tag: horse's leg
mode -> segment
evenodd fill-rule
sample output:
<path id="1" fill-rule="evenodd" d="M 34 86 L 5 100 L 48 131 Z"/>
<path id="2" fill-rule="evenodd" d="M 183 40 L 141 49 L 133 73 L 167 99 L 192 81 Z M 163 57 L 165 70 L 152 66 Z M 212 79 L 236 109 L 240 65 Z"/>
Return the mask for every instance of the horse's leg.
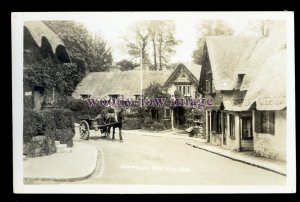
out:
<path id="1" fill-rule="evenodd" d="M 106 134 L 107 139 L 110 139 L 110 127 L 109 126 L 107 127 L 106 128 L 107 131 Z"/>
<path id="2" fill-rule="evenodd" d="M 115 124 L 113 127 L 113 134 L 112 138 L 114 141 L 115 137 Z"/>
<path id="3" fill-rule="evenodd" d="M 119 135 L 120 141 L 123 141 L 121 130 L 122 126 L 120 123 L 119 128 Z"/>

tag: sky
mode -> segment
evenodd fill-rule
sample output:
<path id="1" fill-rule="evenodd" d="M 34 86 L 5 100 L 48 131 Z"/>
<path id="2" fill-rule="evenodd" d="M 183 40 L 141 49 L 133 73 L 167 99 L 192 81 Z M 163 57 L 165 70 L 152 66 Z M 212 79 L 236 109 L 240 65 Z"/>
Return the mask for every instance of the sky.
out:
<path id="1" fill-rule="evenodd" d="M 181 44 L 177 46 L 176 50 L 176 54 L 171 57 L 171 63 L 176 62 L 192 62 L 192 53 L 196 48 L 196 44 L 199 34 L 199 25 L 201 21 L 201 18 L 195 18 L 192 16 L 185 15 L 181 18 L 177 16 L 171 15 L 149 16 L 137 16 L 133 13 L 126 15 L 109 15 L 111 14 L 106 15 L 105 19 L 103 21 L 103 16 L 96 17 L 90 16 L 85 17 L 78 20 L 85 25 L 90 32 L 95 35 L 100 35 L 106 42 L 107 40 L 107 45 L 111 48 L 113 56 L 115 63 L 123 59 L 128 59 L 128 56 L 124 47 L 125 43 L 124 41 L 124 37 L 129 30 L 129 27 L 133 25 L 136 21 L 140 20 L 163 19 L 170 19 L 175 21 L 176 27 L 176 31 L 175 35 L 177 39 L 182 40 Z M 230 18 L 221 19 L 228 23 L 235 31 L 236 34 L 239 34 L 249 22 L 249 20 L 241 18 L 237 18 L 233 16 L 228 17 Z"/>

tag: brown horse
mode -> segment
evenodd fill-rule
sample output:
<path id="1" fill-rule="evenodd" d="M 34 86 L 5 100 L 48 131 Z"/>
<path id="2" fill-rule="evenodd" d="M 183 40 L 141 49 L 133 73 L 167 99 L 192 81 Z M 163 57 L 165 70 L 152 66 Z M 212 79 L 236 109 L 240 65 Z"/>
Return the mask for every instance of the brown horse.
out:
<path id="1" fill-rule="evenodd" d="M 113 123 L 107 127 L 107 133 L 109 138 L 110 133 L 110 129 L 113 128 L 113 131 L 112 140 L 116 139 L 115 138 L 115 128 L 118 128 L 119 130 L 119 137 L 120 141 L 123 141 L 122 134 L 121 129 L 122 131 L 122 123 L 124 119 L 124 113 L 122 109 L 121 111 L 117 112 L 116 111 L 117 119 L 116 121 L 115 117 L 111 116 L 107 118 L 107 122 L 105 123 L 111 124 L 109 123 Z"/>

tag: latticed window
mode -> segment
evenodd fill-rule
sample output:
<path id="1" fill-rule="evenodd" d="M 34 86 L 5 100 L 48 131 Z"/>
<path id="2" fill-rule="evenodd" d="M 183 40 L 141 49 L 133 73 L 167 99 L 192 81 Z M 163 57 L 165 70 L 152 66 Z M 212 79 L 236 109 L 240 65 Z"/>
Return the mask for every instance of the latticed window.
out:
<path id="1" fill-rule="evenodd" d="M 177 85 L 177 90 L 179 90 L 180 91 L 182 95 L 186 96 L 190 96 L 191 94 L 191 85 Z"/>

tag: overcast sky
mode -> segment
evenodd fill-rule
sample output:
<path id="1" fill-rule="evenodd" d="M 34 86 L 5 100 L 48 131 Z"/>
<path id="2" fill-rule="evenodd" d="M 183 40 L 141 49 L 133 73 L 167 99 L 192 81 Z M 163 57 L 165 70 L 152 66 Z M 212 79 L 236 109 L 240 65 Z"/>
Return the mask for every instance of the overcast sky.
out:
<path id="1" fill-rule="evenodd" d="M 173 20 L 176 24 L 176 38 L 182 40 L 183 43 L 177 47 L 177 54 L 171 58 L 171 62 L 186 61 L 191 61 L 192 59 L 191 54 L 196 47 L 199 25 L 202 20 L 215 20 L 219 19 L 226 21 L 235 30 L 235 34 L 239 34 L 246 24 L 254 20 L 261 20 L 282 19 L 287 16 L 279 15 L 279 12 L 48 12 L 32 13 L 23 13 L 20 17 L 23 21 L 30 20 L 69 20 L 78 21 L 84 23 L 90 32 L 94 34 L 100 34 L 106 40 L 108 45 L 111 47 L 115 63 L 116 62 L 128 57 L 125 50 L 121 48 L 124 46 L 124 41 L 122 37 L 126 35 L 126 31 L 128 31 L 128 27 L 137 21 L 146 20 Z"/>
<path id="2" fill-rule="evenodd" d="M 137 21 L 125 20 L 120 21 L 112 20 L 105 20 L 107 21 L 85 19 L 80 21 L 85 24 L 88 30 L 94 34 L 100 34 L 111 48 L 112 50 L 114 61 L 117 62 L 128 57 L 123 47 L 125 43 L 123 38 L 131 25 L 132 25 Z M 196 42 L 198 37 L 199 27 L 200 20 L 191 20 L 189 21 L 175 21 L 176 27 L 176 31 L 175 35 L 177 39 L 182 40 L 181 44 L 177 46 L 176 50 L 176 54 L 171 58 L 171 62 L 176 62 L 180 61 L 185 62 L 192 62 L 192 53 L 196 46 Z M 236 31 L 238 34 L 247 22 L 231 21 L 227 21 Z"/>

